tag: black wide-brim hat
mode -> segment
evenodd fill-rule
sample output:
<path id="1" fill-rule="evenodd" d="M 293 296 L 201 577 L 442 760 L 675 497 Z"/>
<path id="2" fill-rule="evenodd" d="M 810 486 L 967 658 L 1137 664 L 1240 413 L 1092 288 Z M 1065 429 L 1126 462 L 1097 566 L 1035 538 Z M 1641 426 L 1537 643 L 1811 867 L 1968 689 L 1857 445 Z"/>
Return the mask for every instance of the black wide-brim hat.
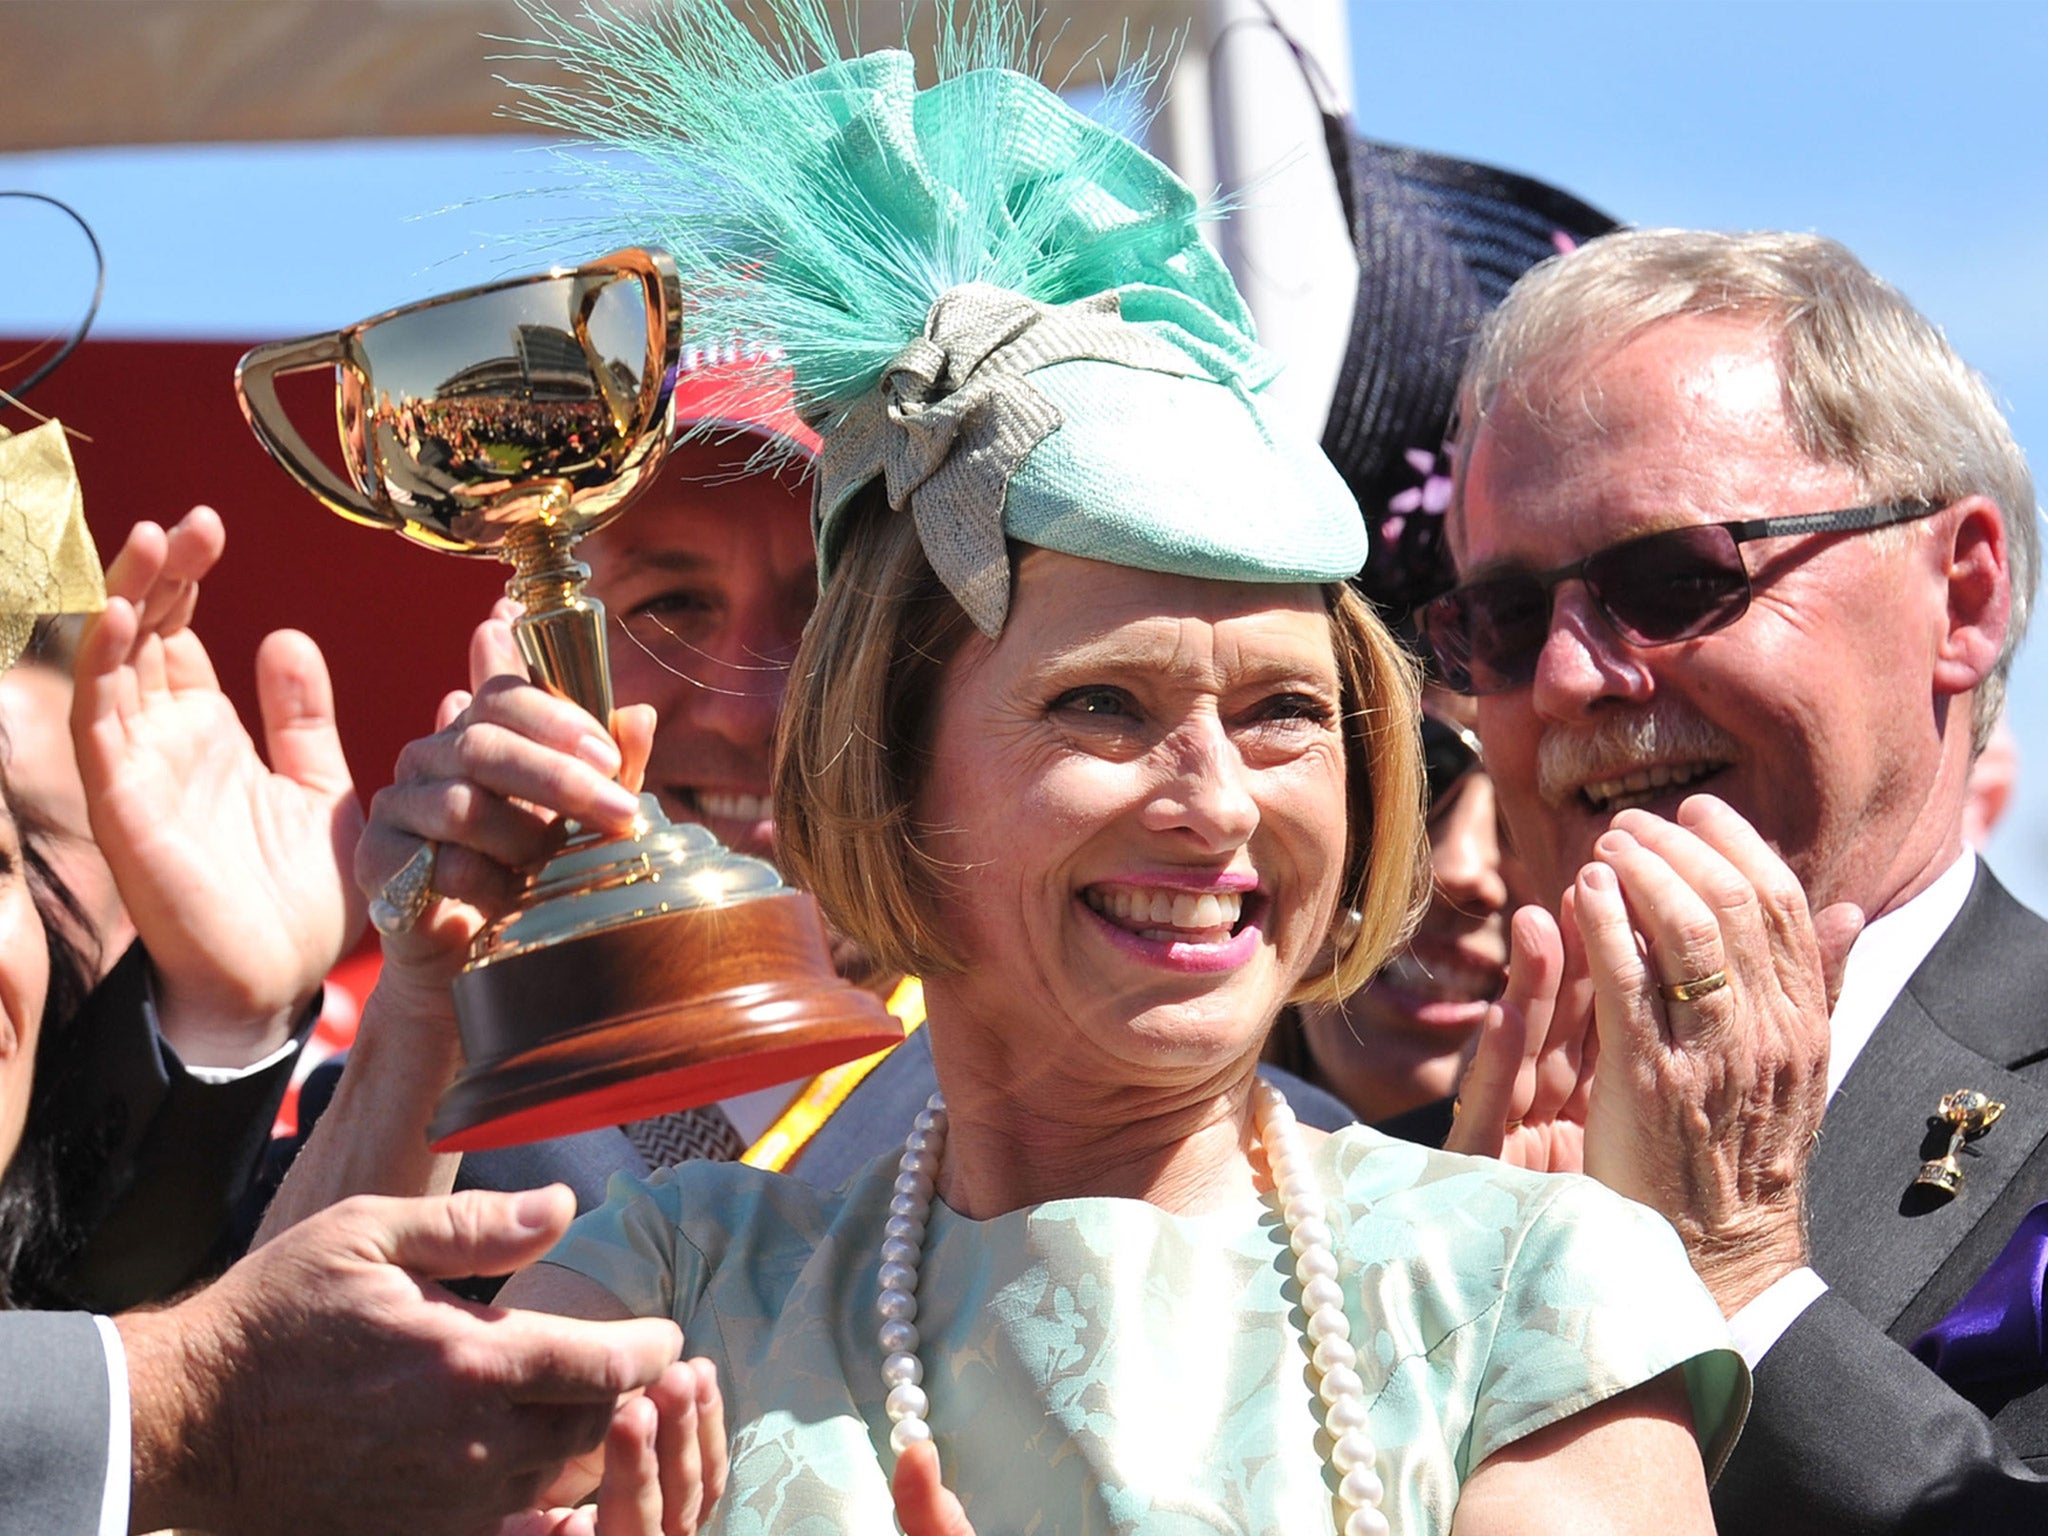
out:
<path id="1" fill-rule="evenodd" d="M 1442 516 L 1450 497 L 1449 465 L 1442 452 L 1469 343 L 1480 321 L 1530 267 L 1617 227 L 1617 221 L 1567 192 L 1515 172 L 1361 137 L 1335 118 L 1326 123 L 1331 156 L 1361 269 L 1349 337 L 1321 444 L 1357 498 L 1370 532 L 1371 553 L 1355 584 L 1396 625 L 1453 581 Z"/>

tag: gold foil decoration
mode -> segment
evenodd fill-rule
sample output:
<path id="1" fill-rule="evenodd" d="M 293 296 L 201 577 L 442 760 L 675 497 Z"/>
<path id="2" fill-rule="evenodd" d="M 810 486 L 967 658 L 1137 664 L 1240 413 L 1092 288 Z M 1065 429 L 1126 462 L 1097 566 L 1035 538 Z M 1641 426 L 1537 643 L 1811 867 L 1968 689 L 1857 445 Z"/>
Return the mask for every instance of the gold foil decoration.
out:
<path id="1" fill-rule="evenodd" d="M 0 427 L 0 667 L 11 665 L 26 644 L 38 616 L 101 611 L 106 604 L 102 568 L 84 517 L 81 489 L 62 426 L 53 419 L 30 431 L 12 435 Z"/>

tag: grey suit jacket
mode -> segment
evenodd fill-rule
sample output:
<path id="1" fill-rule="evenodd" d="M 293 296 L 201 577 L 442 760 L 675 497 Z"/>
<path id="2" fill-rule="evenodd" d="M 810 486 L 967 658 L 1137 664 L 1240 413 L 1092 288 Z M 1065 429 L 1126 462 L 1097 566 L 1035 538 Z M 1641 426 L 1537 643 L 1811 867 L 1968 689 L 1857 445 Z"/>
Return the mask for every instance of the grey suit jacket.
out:
<path id="1" fill-rule="evenodd" d="M 94 1536 L 98 1528 L 108 1460 L 110 1390 L 103 1347 L 89 1313 L 0 1312 L 0 1536 Z"/>
<path id="2" fill-rule="evenodd" d="M 1904 1347 L 1957 1303 L 2048 1189 L 2048 924 L 2021 907 L 1982 866 L 1962 911 L 1888 1011 L 1830 1104 L 1810 1172 L 1808 1196 L 1812 1263 L 1830 1288 L 1770 1350 L 1758 1369 L 1752 1416 L 1713 1497 L 1721 1530 L 1779 1536 L 1801 1533 L 2048 1531 L 2048 1383 L 1978 1407 L 1952 1391 Z M 1953 1201 L 1928 1200 L 1912 1183 L 1922 1161 L 1946 1151 L 1948 1135 L 1933 1128 L 1934 1109 L 1944 1092 L 1978 1088 L 2009 1106 L 1999 1123 L 1962 1153 L 1966 1183 Z"/>

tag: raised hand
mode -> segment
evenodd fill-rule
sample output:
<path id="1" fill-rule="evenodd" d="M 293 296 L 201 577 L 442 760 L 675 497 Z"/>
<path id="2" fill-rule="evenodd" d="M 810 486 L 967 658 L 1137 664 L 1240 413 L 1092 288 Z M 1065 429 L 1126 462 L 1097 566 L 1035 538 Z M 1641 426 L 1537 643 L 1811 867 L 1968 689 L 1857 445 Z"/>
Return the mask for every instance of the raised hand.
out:
<path id="1" fill-rule="evenodd" d="M 1830 1006 L 1862 914 L 1845 905 L 1812 916 L 1797 878 L 1738 814 L 1712 796 L 1694 796 L 1681 805 L 1676 824 L 1636 810 L 1619 813 L 1575 883 L 1577 917 L 1595 997 L 1600 1062 L 1587 1112 L 1586 1172 L 1663 1213 L 1676 1226 L 1701 1277 L 1730 1314 L 1804 1259 L 1803 1182 L 1825 1105 Z"/>
<path id="2" fill-rule="evenodd" d="M 189 1065 L 244 1066 L 283 1044 L 295 1015 L 361 930 L 364 907 L 347 876 L 363 821 L 336 729 L 332 688 L 324 659 L 309 637 L 289 630 L 266 636 L 255 661 L 268 766 L 220 687 L 211 659 L 189 626 L 200 582 L 220 558 L 226 537 L 216 513 L 199 506 L 170 530 L 139 522 L 107 573 L 108 606 L 86 626 L 77 654 L 72 731 L 95 839 L 155 967 L 156 996 L 163 1032 Z"/>
<path id="3" fill-rule="evenodd" d="M 1489 1011 L 1461 1084 L 1447 1150 L 1498 1158 L 1514 1165 L 1544 1172 L 1584 1172 L 1586 1124 L 1599 1039 L 1593 1030 L 1592 989 L 1575 914 L 1575 896 L 1567 891 L 1561 904 L 1562 926 L 1540 907 L 1524 907 L 1512 918 L 1509 980 L 1504 995 Z"/>

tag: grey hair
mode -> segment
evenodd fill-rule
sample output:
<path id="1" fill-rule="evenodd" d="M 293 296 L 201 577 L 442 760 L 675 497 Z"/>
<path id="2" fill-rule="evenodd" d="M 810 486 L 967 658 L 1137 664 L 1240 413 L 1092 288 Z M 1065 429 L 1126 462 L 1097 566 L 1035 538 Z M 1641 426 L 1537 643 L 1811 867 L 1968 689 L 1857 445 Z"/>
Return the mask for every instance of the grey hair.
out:
<path id="1" fill-rule="evenodd" d="M 1850 468 L 1870 501 L 1919 501 L 1941 506 L 1978 493 L 1996 502 L 2005 520 L 2011 588 L 2011 620 L 1994 669 L 1974 694 L 1973 749 L 1982 750 L 2002 710 L 2010 664 L 2026 629 L 2039 569 L 2039 506 L 2026 461 L 1985 379 L 1957 356 L 1940 329 L 1837 242 L 1813 235 L 1648 229 L 1611 232 L 1538 267 L 1521 279 L 1476 335 L 1457 400 L 1457 483 L 1462 486 L 1472 443 L 1503 391 L 1515 386 L 1518 403 L 1533 379 L 1554 368 L 1620 346 L 1661 321 L 1688 316 L 1753 316 L 1774 328 L 1792 432 L 1808 455 Z"/>

